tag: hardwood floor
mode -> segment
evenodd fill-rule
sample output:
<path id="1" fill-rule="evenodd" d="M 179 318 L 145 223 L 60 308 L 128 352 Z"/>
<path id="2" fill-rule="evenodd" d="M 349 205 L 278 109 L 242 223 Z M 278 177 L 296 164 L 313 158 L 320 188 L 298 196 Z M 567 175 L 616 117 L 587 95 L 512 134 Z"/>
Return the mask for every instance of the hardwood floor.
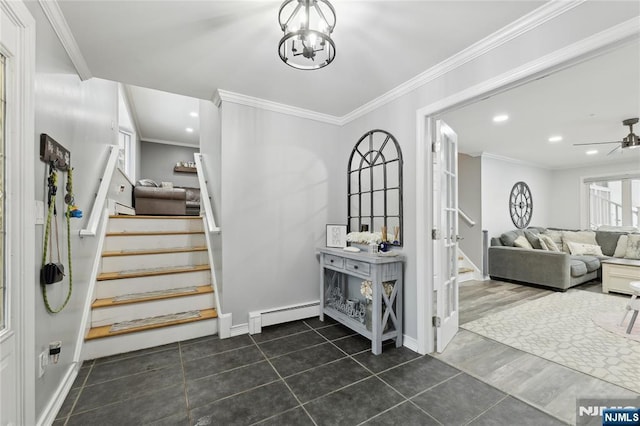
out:
<path id="1" fill-rule="evenodd" d="M 582 398 L 610 398 L 617 401 L 637 401 L 640 405 L 640 395 L 634 392 L 534 355 L 524 352 L 461 328 L 444 352 L 434 355 L 439 359 L 472 376 L 571 425 L 576 424 L 576 402 Z M 461 325 L 493 313 L 501 311 L 553 293 L 553 290 L 519 284 L 491 280 L 489 281 L 467 281 L 459 287 L 460 321 Z M 574 289 L 596 292 L 601 292 L 601 283 L 597 280 L 574 287 Z"/>

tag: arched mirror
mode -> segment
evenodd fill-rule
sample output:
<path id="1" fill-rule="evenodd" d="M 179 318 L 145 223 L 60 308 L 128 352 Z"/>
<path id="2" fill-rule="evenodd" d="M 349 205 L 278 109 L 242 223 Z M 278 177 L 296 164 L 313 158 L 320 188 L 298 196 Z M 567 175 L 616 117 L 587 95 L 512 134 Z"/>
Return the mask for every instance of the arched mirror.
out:
<path id="1" fill-rule="evenodd" d="M 372 130 L 363 135 L 355 145 L 348 162 L 348 198 L 347 202 L 348 210 L 348 232 L 361 231 L 380 232 L 384 225 L 392 238 L 388 240 L 396 245 L 402 245 L 403 207 L 402 153 L 399 144 L 393 135 L 383 130 Z"/>

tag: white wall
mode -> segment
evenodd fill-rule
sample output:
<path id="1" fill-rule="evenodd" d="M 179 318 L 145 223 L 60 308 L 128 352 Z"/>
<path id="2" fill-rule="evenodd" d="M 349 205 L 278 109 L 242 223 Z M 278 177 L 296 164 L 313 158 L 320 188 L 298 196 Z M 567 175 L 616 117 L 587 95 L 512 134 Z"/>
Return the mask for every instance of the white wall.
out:
<path id="1" fill-rule="evenodd" d="M 234 325 L 248 323 L 248 312 L 319 300 L 319 293 L 317 247 L 325 245 L 325 224 L 330 223 L 346 223 L 346 209 L 337 214 L 332 214 L 332 208 L 337 205 L 345 190 L 335 191 L 331 181 L 336 180 L 346 187 L 345 171 L 347 158 L 338 147 L 338 128 L 331 125 L 231 103 L 223 103 L 222 108 L 222 210 L 223 274 L 224 290 L 222 303 L 226 312 L 232 312 Z"/>
<path id="2" fill-rule="evenodd" d="M 221 193 L 222 161 L 221 156 L 222 150 L 220 109 L 215 106 L 211 101 L 199 100 L 199 106 L 200 128 L 200 151 L 203 157 L 202 160 L 214 218 L 218 227 L 222 227 L 221 218 L 221 212 L 222 204 Z M 221 234 L 210 235 L 211 238 L 215 272 L 218 286 L 219 296 L 222 305 L 222 309 L 221 313 L 227 313 L 226 307 L 223 303 L 224 286 L 222 270 L 222 239 Z"/>
<path id="3" fill-rule="evenodd" d="M 490 237 L 496 237 L 505 232 L 515 228 L 510 216 L 509 203 L 509 196 L 515 183 L 522 181 L 528 185 L 531 192 L 533 203 L 533 213 L 529 226 L 549 226 L 550 211 L 552 207 L 551 199 L 552 189 L 552 174 L 550 170 L 507 160 L 498 159 L 483 155 L 482 160 L 482 228 L 488 230 Z"/>
<path id="4" fill-rule="evenodd" d="M 458 159 L 458 188 L 459 208 L 475 222 L 475 226 L 471 226 L 459 217 L 459 234 L 463 239 L 459 242 L 459 247 L 471 261 L 476 266 L 481 270 L 483 265 L 482 236 L 483 225 L 482 214 L 482 192 L 481 157 L 474 157 L 464 154 L 459 154 Z"/>
<path id="5" fill-rule="evenodd" d="M 640 173 L 640 166 L 637 162 L 633 161 L 634 162 L 599 165 L 562 170 L 556 170 L 552 171 L 553 189 L 550 200 L 553 207 L 550 213 L 550 219 L 549 226 L 572 229 L 587 228 L 586 215 L 581 219 L 581 209 L 586 212 L 586 200 L 584 187 L 581 183 L 581 178 L 594 177 L 603 177 L 609 175 L 621 175 L 627 173 Z"/>
<path id="6" fill-rule="evenodd" d="M 79 238 L 79 231 L 85 224 L 106 163 L 107 155 L 107 145 L 117 143 L 116 130 L 111 123 L 117 123 L 117 83 L 96 79 L 83 82 L 76 76 L 74 69 L 49 26 L 37 4 L 28 4 L 30 10 L 38 22 L 35 95 L 35 134 L 31 143 L 36 144 L 36 152 L 39 152 L 39 135 L 45 132 L 71 151 L 71 161 L 74 168 L 74 186 L 76 203 L 85 213 L 85 219 L 73 219 L 71 224 L 73 276 L 73 293 L 69 304 L 60 314 L 51 315 L 45 309 L 42 296 L 37 290 L 35 303 L 36 315 L 36 353 L 40 353 L 52 341 L 62 340 L 62 349 L 58 364 L 48 366 L 45 375 L 36 381 L 36 416 L 39 417 L 52 398 L 66 373 L 71 368 L 78 335 L 84 331 L 79 329 L 97 242 L 96 238 Z M 64 301 L 68 286 L 68 276 L 61 282 L 48 286 L 49 300 L 55 309 Z M 43 225 L 36 225 L 36 252 L 37 266 L 33 273 L 33 281 L 21 284 L 39 287 L 40 260 L 42 255 L 43 235 Z M 36 199 L 45 200 L 45 165 L 38 158 L 34 158 L 36 173 Z M 60 210 L 58 222 L 61 240 L 61 256 L 67 273 L 69 269 L 66 246 L 66 227 L 63 214 Z M 65 195 L 63 176 L 60 175 L 59 200 Z"/>
<path id="7" fill-rule="evenodd" d="M 197 174 L 191 173 L 174 172 L 174 167 L 178 161 L 194 162 L 194 153 L 199 152 L 198 148 L 185 147 L 141 141 L 141 166 L 139 175 L 139 179 L 152 179 L 160 185 L 163 182 L 172 182 L 174 186 L 187 187 L 199 187 Z"/>

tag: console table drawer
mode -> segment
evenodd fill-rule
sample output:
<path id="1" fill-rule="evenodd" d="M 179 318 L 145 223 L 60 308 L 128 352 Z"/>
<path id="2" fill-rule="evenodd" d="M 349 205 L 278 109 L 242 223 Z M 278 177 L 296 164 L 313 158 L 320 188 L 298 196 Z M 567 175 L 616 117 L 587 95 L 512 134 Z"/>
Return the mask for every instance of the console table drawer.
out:
<path id="1" fill-rule="evenodd" d="M 350 271 L 356 272 L 361 274 L 368 275 L 370 274 L 370 264 L 368 263 L 357 261 L 350 259 L 346 259 L 346 269 Z"/>
<path id="2" fill-rule="evenodd" d="M 325 264 L 337 268 L 343 269 L 344 267 L 344 258 L 327 254 L 325 254 Z"/>

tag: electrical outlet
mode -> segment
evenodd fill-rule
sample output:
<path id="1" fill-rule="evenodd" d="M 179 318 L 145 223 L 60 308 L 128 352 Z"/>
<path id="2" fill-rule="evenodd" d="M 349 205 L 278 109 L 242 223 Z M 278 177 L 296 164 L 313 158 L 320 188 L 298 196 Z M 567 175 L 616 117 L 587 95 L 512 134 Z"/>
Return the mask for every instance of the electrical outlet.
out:
<path id="1" fill-rule="evenodd" d="M 44 224 L 46 212 L 45 214 L 45 204 L 43 201 L 39 200 L 35 200 L 35 223 L 36 225 L 41 224 L 39 225 Z"/>
<path id="2" fill-rule="evenodd" d="M 62 342 L 60 341 L 53 341 L 55 342 L 50 342 L 49 347 L 49 360 L 48 360 L 50 363 L 57 364 L 59 359 L 59 354 L 60 356 Z"/>
<path id="3" fill-rule="evenodd" d="M 46 367 L 48 363 L 48 351 L 46 350 L 39 354 L 38 365 L 38 378 L 42 377 L 45 373 Z"/>

